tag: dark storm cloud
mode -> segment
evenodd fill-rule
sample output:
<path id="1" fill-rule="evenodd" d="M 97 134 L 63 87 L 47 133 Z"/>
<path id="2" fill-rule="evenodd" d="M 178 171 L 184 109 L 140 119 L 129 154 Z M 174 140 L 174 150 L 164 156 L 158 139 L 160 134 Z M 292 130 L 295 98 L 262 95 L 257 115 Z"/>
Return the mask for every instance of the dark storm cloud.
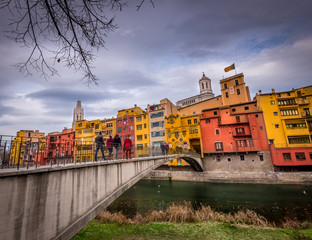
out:
<path id="1" fill-rule="evenodd" d="M 47 89 L 34 92 L 26 95 L 26 97 L 34 99 L 37 99 L 49 102 L 57 102 L 68 103 L 73 104 L 71 103 L 78 101 L 76 100 L 81 100 L 85 102 L 94 102 L 103 100 L 108 99 L 112 97 L 112 94 L 108 92 L 99 92 L 93 91 L 86 89 L 85 91 L 68 89 L 58 88 L 50 88 L 52 89 Z"/>

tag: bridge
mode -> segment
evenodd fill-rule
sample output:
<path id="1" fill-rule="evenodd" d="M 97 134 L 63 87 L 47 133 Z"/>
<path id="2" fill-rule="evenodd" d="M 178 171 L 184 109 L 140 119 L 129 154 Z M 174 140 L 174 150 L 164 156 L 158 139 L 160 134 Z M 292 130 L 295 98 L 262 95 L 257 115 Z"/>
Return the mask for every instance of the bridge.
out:
<path id="1" fill-rule="evenodd" d="M 89 162 L 78 164 L 71 164 L 55 166 L 46 166 L 38 168 L 22 169 L 4 169 L 0 171 L 0 239 L 69 239 L 81 230 L 89 221 L 93 219 L 124 192 L 146 175 L 152 170 L 173 159 L 180 158 L 188 162 L 195 171 L 203 171 L 203 167 L 201 159 L 195 155 L 183 154 L 174 154 L 176 155 L 140 157 L 128 160 L 114 160 L 99 162 Z"/>

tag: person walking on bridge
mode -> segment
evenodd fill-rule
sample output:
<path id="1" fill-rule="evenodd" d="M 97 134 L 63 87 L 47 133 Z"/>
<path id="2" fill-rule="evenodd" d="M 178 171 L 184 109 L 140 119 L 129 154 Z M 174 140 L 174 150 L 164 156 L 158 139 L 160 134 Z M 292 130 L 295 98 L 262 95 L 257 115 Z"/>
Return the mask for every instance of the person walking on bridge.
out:
<path id="1" fill-rule="evenodd" d="M 131 159 L 131 155 L 132 141 L 129 137 L 129 135 L 127 135 L 125 140 L 124 141 L 124 150 L 126 157 L 126 159 Z"/>
<path id="2" fill-rule="evenodd" d="M 113 140 L 113 145 L 116 151 L 116 159 L 118 156 L 119 147 L 120 147 L 122 146 L 121 141 L 121 140 L 118 134 L 116 134 Z"/>
<path id="3" fill-rule="evenodd" d="M 113 147 L 113 140 L 112 136 L 109 136 L 108 140 L 107 138 L 107 144 L 106 142 L 109 153 L 109 157 L 111 158 L 112 157 Z"/>
<path id="4" fill-rule="evenodd" d="M 96 138 L 95 137 L 96 149 L 95 154 L 94 161 L 97 161 L 97 156 L 99 149 L 101 149 L 103 160 L 105 160 L 104 151 L 104 140 L 101 132 L 101 130 Z"/>

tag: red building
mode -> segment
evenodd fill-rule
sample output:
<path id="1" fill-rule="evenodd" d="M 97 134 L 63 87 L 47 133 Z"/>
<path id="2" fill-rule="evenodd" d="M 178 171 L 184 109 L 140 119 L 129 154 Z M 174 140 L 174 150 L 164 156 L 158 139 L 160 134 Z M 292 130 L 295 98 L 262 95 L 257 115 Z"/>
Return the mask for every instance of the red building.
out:
<path id="1" fill-rule="evenodd" d="M 272 169 L 272 164 L 269 149 L 262 112 L 257 111 L 256 101 L 232 105 L 203 110 L 200 119 L 203 152 L 206 160 L 206 169 L 235 170 L 253 171 L 257 169 Z"/>
<path id="2" fill-rule="evenodd" d="M 44 155 L 45 163 L 56 163 L 56 160 L 59 159 L 65 160 L 67 162 L 73 161 L 74 155 L 74 146 L 75 132 L 71 129 L 65 129 L 61 132 L 63 133 L 57 132 L 53 132 L 48 134 L 46 137 L 45 151 Z"/>

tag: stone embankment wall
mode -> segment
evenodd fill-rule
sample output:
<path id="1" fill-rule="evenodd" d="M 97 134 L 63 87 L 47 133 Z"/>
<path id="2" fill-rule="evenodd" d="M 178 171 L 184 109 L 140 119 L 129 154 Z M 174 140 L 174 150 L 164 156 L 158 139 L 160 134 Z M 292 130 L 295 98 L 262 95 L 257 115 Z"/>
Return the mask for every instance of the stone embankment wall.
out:
<path id="1" fill-rule="evenodd" d="M 231 172 L 227 171 L 208 171 L 204 172 L 184 171 L 176 171 L 154 170 L 144 179 L 161 180 L 191 181 L 198 182 L 221 182 L 244 183 L 249 183 L 272 184 L 303 184 L 312 185 L 312 172 L 275 172 L 271 171 L 263 172 L 241 172 L 235 171 Z"/>

